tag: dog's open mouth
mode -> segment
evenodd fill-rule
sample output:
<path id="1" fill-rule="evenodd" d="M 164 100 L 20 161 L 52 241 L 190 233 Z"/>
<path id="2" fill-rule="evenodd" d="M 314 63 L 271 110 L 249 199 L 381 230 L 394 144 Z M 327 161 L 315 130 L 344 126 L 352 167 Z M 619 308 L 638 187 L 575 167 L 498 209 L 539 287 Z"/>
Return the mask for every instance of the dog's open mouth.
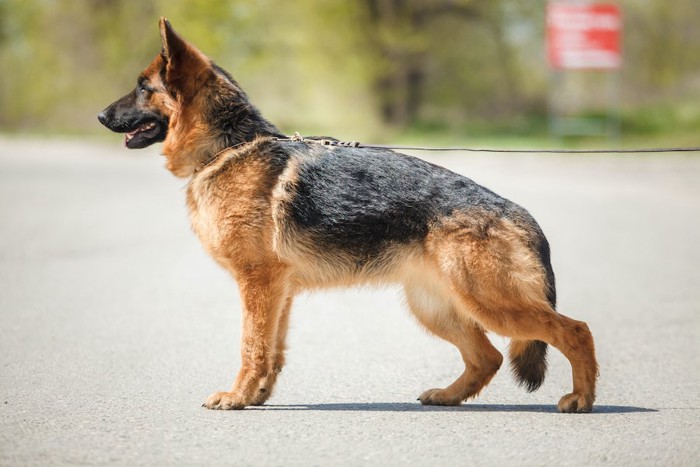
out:
<path id="1" fill-rule="evenodd" d="M 125 143 L 127 143 L 133 139 L 137 134 L 149 131 L 157 127 L 157 124 L 154 122 L 150 122 L 139 127 L 135 130 L 131 132 L 127 132 L 125 136 Z"/>
<path id="2" fill-rule="evenodd" d="M 162 132 L 161 127 L 157 122 L 151 121 L 141 125 L 132 131 L 126 132 L 124 143 L 126 147 L 131 149 L 136 148 L 143 148 L 161 139 L 160 137 Z"/>

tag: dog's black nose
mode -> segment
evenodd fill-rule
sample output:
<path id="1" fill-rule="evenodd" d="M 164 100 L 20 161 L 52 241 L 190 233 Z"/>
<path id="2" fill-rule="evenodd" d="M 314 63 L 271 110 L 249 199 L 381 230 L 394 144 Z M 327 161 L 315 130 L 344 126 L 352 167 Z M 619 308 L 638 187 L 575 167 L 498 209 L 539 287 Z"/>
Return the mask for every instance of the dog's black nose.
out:
<path id="1" fill-rule="evenodd" d="M 104 125 L 106 125 L 107 117 L 105 111 L 103 111 L 99 113 L 97 117 L 100 123 Z"/>

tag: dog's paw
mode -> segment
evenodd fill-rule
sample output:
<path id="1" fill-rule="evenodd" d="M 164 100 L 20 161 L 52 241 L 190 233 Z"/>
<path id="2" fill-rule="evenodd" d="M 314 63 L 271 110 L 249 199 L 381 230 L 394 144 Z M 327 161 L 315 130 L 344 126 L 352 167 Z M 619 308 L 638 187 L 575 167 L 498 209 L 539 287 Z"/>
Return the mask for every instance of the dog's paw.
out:
<path id="1" fill-rule="evenodd" d="M 463 402 L 461 398 L 449 393 L 446 389 L 434 388 L 436 389 L 429 389 L 421 394 L 418 399 L 422 405 L 429 405 L 452 406 L 460 405 Z"/>
<path id="2" fill-rule="evenodd" d="M 236 392 L 216 392 L 207 398 L 203 406 L 209 409 L 226 410 L 238 410 L 243 409 L 247 404 Z"/>
<path id="3" fill-rule="evenodd" d="M 253 397 L 249 405 L 259 406 L 264 404 L 269 398 L 272 395 L 272 391 L 266 387 L 260 387 L 258 391 Z"/>
<path id="4" fill-rule="evenodd" d="M 558 404 L 559 411 L 563 413 L 587 413 L 592 411 L 593 403 L 593 397 L 587 395 L 576 393 L 570 393 L 561 398 Z"/>

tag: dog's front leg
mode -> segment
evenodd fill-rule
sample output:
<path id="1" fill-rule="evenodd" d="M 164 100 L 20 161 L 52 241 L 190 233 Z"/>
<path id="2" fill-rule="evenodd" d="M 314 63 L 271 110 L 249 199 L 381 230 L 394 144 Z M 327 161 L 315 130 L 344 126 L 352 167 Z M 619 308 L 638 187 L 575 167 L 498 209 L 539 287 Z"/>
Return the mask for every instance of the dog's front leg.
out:
<path id="1" fill-rule="evenodd" d="M 275 377 L 270 373 L 275 371 L 274 361 L 277 351 L 276 343 L 281 313 L 285 310 L 285 305 L 288 301 L 288 291 L 283 279 L 284 274 L 274 268 L 265 268 L 259 267 L 253 272 L 238 278 L 243 307 L 241 347 L 241 355 L 242 365 L 230 392 L 215 392 L 206 401 L 204 406 L 210 409 L 241 409 L 249 405 L 261 402 L 272 389 Z"/>

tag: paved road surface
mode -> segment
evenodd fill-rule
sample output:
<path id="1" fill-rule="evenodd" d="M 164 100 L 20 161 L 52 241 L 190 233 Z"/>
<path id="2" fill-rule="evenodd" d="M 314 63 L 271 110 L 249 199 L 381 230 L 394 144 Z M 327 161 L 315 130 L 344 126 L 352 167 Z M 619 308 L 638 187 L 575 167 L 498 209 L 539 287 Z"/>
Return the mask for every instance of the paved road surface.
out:
<path id="1" fill-rule="evenodd" d="M 596 339 L 601 369 L 599 396 L 593 415 L 562 415 L 555 412 L 555 402 L 570 389 L 570 369 L 561 355 L 553 351 L 547 382 L 534 395 L 517 388 L 505 367 L 479 398 L 459 408 L 423 408 L 414 400 L 424 389 L 450 383 L 461 371 L 460 357 L 454 348 L 425 334 L 402 307 L 397 289 L 334 291 L 300 297 L 294 306 L 288 363 L 269 406 L 234 412 L 208 411 L 199 406 L 211 392 L 227 388 L 239 363 L 238 348 L 240 310 L 234 283 L 204 254 L 189 228 L 184 205 L 184 183 L 164 171 L 157 148 L 132 153 L 113 145 L 68 141 L 26 141 L 0 138 L 0 464 L 227 465 L 694 465 L 700 464 L 700 156 L 583 156 L 429 155 L 429 159 L 463 173 L 527 207 L 541 223 L 552 244 L 562 312 L 588 322 Z M 506 341 L 494 336 L 494 342 L 503 349 Z"/>

